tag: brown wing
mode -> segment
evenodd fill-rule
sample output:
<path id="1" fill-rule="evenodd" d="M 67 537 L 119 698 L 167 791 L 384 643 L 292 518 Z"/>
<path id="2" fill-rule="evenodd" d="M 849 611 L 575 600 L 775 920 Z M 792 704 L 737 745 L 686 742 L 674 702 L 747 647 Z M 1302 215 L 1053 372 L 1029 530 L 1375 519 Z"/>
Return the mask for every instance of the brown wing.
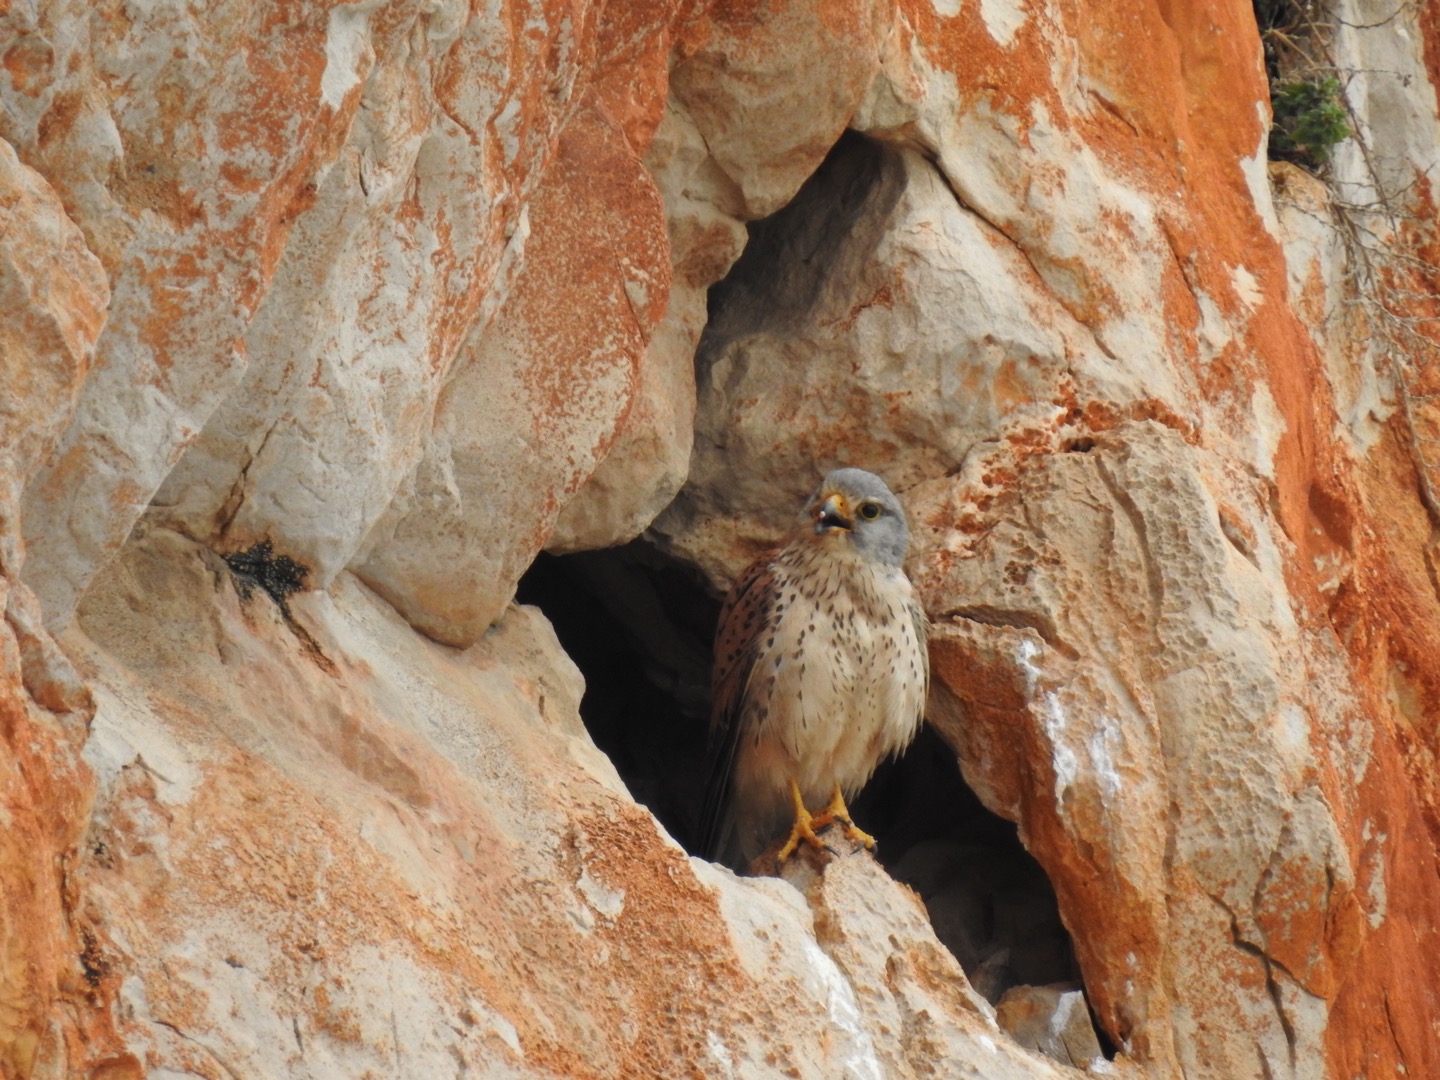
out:
<path id="1" fill-rule="evenodd" d="M 922 686 L 920 696 L 920 721 L 923 722 L 924 713 L 927 706 L 930 675 L 928 645 L 928 637 L 929 619 L 917 598 L 912 602 L 909 613 L 913 622 L 919 648 L 922 668 Z"/>
<path id="2" fill-rule="evenodd" d="M 717 857 L 731 825 L 730 782 L 740 737 L 744 695 L 763 628 L 767 625 L 778 591 L 772 556 L 753 562 L 734 583 L 722 607 L 715 640 L 712 673 L 712 699 L 709 738 L 709 779 L 701 820 L 702 850 L 711 858 Z"/>

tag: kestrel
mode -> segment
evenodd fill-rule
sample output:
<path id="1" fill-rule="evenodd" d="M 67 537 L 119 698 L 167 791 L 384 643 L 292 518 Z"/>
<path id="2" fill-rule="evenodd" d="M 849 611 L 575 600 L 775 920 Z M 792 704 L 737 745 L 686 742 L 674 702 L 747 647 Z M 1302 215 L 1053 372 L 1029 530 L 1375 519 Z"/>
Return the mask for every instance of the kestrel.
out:
<path id="1" fill-rule="evenodd" d="M 900 502 L 877 475 L 851 467 L 830 472 L 806 505 L 793 539 L 775 555 L 754 562 L 735 582 L 722 609 L 715 645 L 710 735 L 714 765 L 702 823 L 707 851 L 722 862 L 742 869 L 781 834 L 792 814 L 794 825 L 778 859 L 786 860 L 802 840 L 822 848 L 815 831 L 837 821 L 853 839 L 873 848 L 874 840 L 856 828 L 846 807 L 886 756 L 903 752 L 920 728 L 929 684 L 924 613 L 902 568 L 910 537 Z M 807 807 L 825 805 L 813 817 Z"/>

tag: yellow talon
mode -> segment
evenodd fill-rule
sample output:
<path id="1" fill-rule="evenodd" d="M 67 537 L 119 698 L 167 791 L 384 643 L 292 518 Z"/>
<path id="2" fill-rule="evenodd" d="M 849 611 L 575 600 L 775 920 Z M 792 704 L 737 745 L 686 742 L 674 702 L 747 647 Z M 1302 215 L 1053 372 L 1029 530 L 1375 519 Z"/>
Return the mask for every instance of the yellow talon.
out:
<path id="1" fill-rule="evenodd" d="M 838 784 L 834 789 L 829 803 L 817 815 L 811 815 L 804 804 L 803 797 L 793 777 L 790 781 L 790 790 L 795 816 L 795 820 L 787 841 L 776 855 L 777 862 L 782 863 L 796 851 L 802 839 L 818 850 L 829 850 L 817 834 L 818 830 L 835 823 L 840 824 L 845 834 L 851 841 L 872 850 L 876 845 L 875 838 L 856 827 L 851 817 Z"/>
<path id="2" fill-rule="evenodd" d="M 818 829 L 833 823 L 841 824 L 845 835 L 854 842 L 862 845 L 869 850 L 877 846 L 874 837 L 860 829 L 855 825 L 846 805 L 838 783 L 834 788 L 830 801 L 822 811 L 810 820 L 811 829 Z"/>
<path id="3" fill-rule="evenodd" d="M 803 798 L 796 782 L 792 777 L 790 781 L 790 791 L 795 814 L 795 820 L 788 839 L 777 855 L 777 862 L 782 863 L 792 855 L 802 839 L 808 842 L 817 849 L 824 849 L 825 845 L 816 834 L 814 826 L 816 819 L 812 817 L 804 805 Z"/>

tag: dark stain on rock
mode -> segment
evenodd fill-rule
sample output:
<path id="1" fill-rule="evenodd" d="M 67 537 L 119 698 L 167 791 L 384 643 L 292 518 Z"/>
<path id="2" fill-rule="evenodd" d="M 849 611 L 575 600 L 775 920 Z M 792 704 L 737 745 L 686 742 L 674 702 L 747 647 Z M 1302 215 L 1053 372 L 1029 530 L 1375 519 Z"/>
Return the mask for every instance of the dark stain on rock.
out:
<path id="1" fill-rule="evenodd" d="M 233 574 L 237 591 L 243 600 L 251 600 L 257 588 L 268 594 L 276 604 L 286 624 L 300 642 L 303 649 L 324 671 L 333 676 L 337 674 L 337 667 L 324 653 L 315 637 L 296 620 L 289 606 L 289 598 L 304 588 L 310 568 L 287 556 L 275 553 L 271 541 L 266 538 L 244 550 L 222 555 L 223 559 Z"/>
<path id="2" fill-rule="evenodd" d="M 236 578 L 236 587 L 243 599 L 251 599 L 257 586 L 273 598 L 289 621 L 288 597 L 302 589 L 309 572 L 308 568 L 287 556 L 275 554 L 270 539 L 259 541 L 247 549 L 222 556 Z"/>

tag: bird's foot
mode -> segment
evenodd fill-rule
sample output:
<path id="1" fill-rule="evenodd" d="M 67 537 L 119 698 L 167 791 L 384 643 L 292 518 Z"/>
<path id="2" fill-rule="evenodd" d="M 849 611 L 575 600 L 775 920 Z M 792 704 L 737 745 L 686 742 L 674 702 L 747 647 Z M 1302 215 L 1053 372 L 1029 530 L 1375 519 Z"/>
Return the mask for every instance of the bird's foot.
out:
<path id="1" fill-rule="evenodd" d="M 816 833 L 815 828 L 816 819 L 802 807 L 798 811 L 788 839 L 776 855 L 777 862 L 782 864 L 793 855 L 803 840 L 818 850 L 828 850 L 825 844 Z"/>
<path id="2" fill-rule="evenodd" d="M 869 850 L 875 849 L 877 843 L 874 837 L 859 828 L 849 821 L 841 822 L 844 834 L 853 842 Z"/>
<path id="3" fill-rule="evenodd" d="M 797 784 L 791 779 L 790 790 L 795 819 L 787 841 L 777 853 L 777 863 L 782 864 L 793 855 L 803 840 L 818 851 L 826 851 L 837 855 L 818 835 L 820 830 L 834 824 L 840 825 L 846 837 L 853 843 L 872 851 L 876 845 L 874 837 L 860 829 L 853 822 L 838 784 L 834 790 L 829 803 L 815 815 L 808 812 Z"/>
<path id="4" fill-rule="evenodd" d="M 829 850 L 816 833 L 817 818 L 809 813 L 797 783 L 791 778 L 789 784 L 794 816 L 794 821 L 789 837 L 777 854 L 777 864 L 782 864 L 793 855 L 802 840 L 806 841 L 817 850 Z M 828 824 L 829 818 L 823 823 Z"/>
<path id="5" fill-rule="evenodd" d="M 845 835 L 853 842 L 871 850 L 876 846 L 875 838 L 857 827 L 850 815 L 840 789 L 837 784 L 828 805 L 810 820 L 811 828 L 817 830 L 833 823 L 840 824 Z"/>

